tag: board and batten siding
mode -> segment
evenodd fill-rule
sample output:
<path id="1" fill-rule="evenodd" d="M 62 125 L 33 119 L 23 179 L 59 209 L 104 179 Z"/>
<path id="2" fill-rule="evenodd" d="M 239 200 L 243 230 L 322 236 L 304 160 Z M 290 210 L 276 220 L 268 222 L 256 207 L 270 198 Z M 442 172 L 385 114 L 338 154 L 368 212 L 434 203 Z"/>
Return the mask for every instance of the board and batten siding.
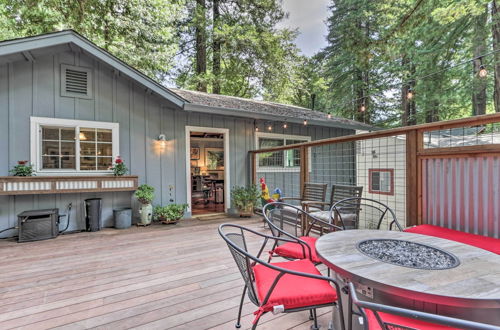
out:
<path id="1" fill-rule="evenodd" d="M 155 187 L 156 193 L 154 204 L 185 203 L 187 194 L 185 126 L 229 128 L 230 185 L 247 185 L 250 179 L 248 151 L 255 148 L 253 119 L 222 116 L 183 111 L 159 96 L 147 92 L 143 86 L 121 75 L 106 64 L 82 52 L 61 51 L 37 57 L 34 62 L 20 61 L 0 65 L 0 176 L 5 176 L 18 160 L 30 160 L 30 116 L 114 122 L 119 123 L 120 153 L 131 174 L 139 176 L 139 184 L 146 183 Z M 137 216 L 137 203 L 130 192 L 110 192 L 106 193 L 80 193 L 45 195 L 0 196 L 0 230 L 17 225 L 17 214 L 32 209 L 59 208 L 62 214 L 68 203 L 73 202 L 70 230 L 85 228 L 83 203 L 86 198 L 103 197 L 103 226 L 108 227 L 113 225 L 112 213 L 114 208 L 133 207 Z M 60 75 L 61 63 L 92 68 L 93 84 L 93 97 L 89 99 L 62 97 L 60 91 Z M 290 125 L 286 132 L 277 123 L 273 132 L 312 136 L 312 140 L 353 133 L 349 130 L 298 125 Z M 162 149 L 155 139 L 161 134 L 165 134 L 168 142 Z M 13 236 L 17 231 L 1 233 L 0 237 Z"/>

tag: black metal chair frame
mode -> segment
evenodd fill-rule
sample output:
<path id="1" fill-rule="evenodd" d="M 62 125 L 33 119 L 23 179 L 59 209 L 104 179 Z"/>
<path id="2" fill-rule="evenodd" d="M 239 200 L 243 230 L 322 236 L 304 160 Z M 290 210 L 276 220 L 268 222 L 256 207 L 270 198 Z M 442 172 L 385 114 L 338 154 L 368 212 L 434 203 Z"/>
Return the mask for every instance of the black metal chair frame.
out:
<path id="1" fill-rule="evenodd" d="M 341 213 L 342 209 L 342 204 L 350 204 L 350 201 L 354 209 L 355 207 L 358 219 L 356 221 L 358 226 L 359 222 L 359 210 L 361 210 L 363 206 L 378 210 L 382 213 L 378 221 L 377 227 L 378 231 L 386 214 L 389 213 L 392 218 L 392 220 L 389 225 L 389 230 L 392 230 L 393 226 L 395 225 L 399 231 L 403 231 L 403 228 L 400 224 L 393 210 L 388 206 L 376 200 L 368 198 L 358 197 L 350 197 L 339 201 L 333 205 L 330 209 L 329 217 L 333 224 L 334 219 L 339 219 L 343 229 L 346 229 Z M 368 204 L 365 202 L 370 202 L 376 204 L 374 205 Z"/>
<path id="2" fill-rule="evenodd" d="M 314 321 L 314 328 L 318 330 L 316 312 L 317 308 L 338 306 L 339 310 L 339 316 L 342 330 L 345 330 L 340 288 L 339 284 L 334 280 L 329 277 L 295 271 L 282 268 L 264 261 L 260 257 L 269 241 L 282 241 L 295 243 L 295 240 L 267 235 L 239 225 L 233 224 L 221 224 L 218 229 L 220 236 L 225 240 L 245 282 L 245 286 L 243 290 L 239 307 L 237 322 L 235 328 L 241 328 L 240 322 L 243 302 L 248 289 L 248 296 L 251 302 L 260 308 L 266 304 L 279 281 L 285 274 L 288 274 L 327 281 L 333 284 L 337 293 L 337 301 L 331 304 L 314 305 L 291 309 L 286 309 L 282 312 L 287 313 L 308 310 L 310 311 Z M 254 285 L 254 277 L 252 269 L 256 264 L 260 264 L 264 266 L 279 272 L 269 290 L 264 297 L 263 301 L 259 302 Z M 250 254 L 247 250 L 247 245 L 245 237 L 245 231 L 261 237 L 264 239 L 256 256 Z M 239 247 L 236 243 L 231 240 L 231 236 L 237 236 L 242 240 L 243 248 Z M 260 317 L 259 315 L 252 327 L 253 330 L 257 327 Z M 225 233 L 225 228 L 231 228 L 237 232 Z"/>
<path id="3" fill-rule="evenodd" d="M 307 223 L 306 231 L 300 236 L 309 236 L 311 231 L 315 226 L 320 228 L 320 237 L 323 233 L 323 229 L 328 227 L 328 232 L 338 231 L 342 230 L 342 228 L 331 223 L 326 222 L 308 213 L 297 206 L 281 202 L 273 202 L 266 204 L 263 208 L 263 212 L 264 218 L 271 230 L 274 237 L 281 237 L 285 236 L 286 238 L 294 241 L 302 246 L 304 258 L 307 255 L 311 258 L 312 247 L 310 247 L 308 243 L 282 229 L 284 220 L 282 215 L 280 218 L 280 228 L 270 218 L 275 212 L 282 211 L 285 207 L 289 209 L 291 208 L 295 211 L 288 211 L 291 213 L 296 211 L 296 216 L 295 222 L 296 229 L 305 217 L 307 220 L 306 225 Z M 277 240 L 272 248 L 273 250 L 280 244 Z M 306 255 L 306 248 L 309 253 Z"/>
<path id="4" fill-rule="evenodd" d="M 379 312 L 410 318 L 426 322 L 464 329 L 477 330 L 499 330 L 500 328 L 496 326 L 460 319 L 422 312 L 398 307 L 363 301 L 358 299 L 355 287 L 352 283 L 349 283 L 349 300 L 348 313 L 349 317 L 348 324 L 348 330 L 352 330 L 352 321 L 353 315 L 362 316 L 364 320 L 363 325 L 364 329 L 368 330 L 369 326 L 366 314 L 365 309 L 371 310 L 374 314 L 378 322 L 378 325 L 383 329 L 387 329 L 387 328 L 379 314 Z M 360 312 L 355 312 L 352 305 L 355 305 Z"/>

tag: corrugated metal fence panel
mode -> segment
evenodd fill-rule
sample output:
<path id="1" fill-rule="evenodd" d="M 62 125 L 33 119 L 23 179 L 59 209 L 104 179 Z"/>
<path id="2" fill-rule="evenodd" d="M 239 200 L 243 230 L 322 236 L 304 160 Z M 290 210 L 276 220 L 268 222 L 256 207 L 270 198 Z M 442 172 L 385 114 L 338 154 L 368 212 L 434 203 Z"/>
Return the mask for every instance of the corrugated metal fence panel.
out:
<path id="1" fill-rule="evenodd" d="M 431 224 L 481 235 L 499 238 L 500 216 L 500 157 L 496 156 L 482 157 L 440 158 L 422 159 L 423 176 L 422 195 L 424 223 Z"/>

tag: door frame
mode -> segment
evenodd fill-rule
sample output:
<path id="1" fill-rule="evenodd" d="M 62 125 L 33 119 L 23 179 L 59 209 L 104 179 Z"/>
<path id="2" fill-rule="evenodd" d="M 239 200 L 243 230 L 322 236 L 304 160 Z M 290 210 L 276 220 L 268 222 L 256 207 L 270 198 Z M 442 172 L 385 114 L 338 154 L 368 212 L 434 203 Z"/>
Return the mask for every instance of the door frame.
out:
<path id="1" fill-rule="evenodd" d="M 195 126 L 185 126 L 186 148 L 186 169 L 187 199 L 188 209 L 192 214 L 192 207 L 191 203 L 192 199 L 191 171 L 190 172 L 191 163 L 190 154 L 191 144 L 190 135 L 192 131 L 211 133 L 218 133 L 223 134 L 224 152 L 224 209 L 227 214 L 230 207 L 230 183 L 229 148 L 229 134 L 230 130 L 226 128 L 219 128 Z"/>

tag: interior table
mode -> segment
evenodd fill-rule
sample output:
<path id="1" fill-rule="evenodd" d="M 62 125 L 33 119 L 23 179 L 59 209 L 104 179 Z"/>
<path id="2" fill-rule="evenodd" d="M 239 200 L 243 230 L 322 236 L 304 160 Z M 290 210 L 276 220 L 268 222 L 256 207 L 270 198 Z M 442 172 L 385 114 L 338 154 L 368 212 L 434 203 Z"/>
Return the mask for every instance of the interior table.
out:
<path id="1" fill-rule="evenodd" d="M 345 283 L 353 282 L 362 295 L 363 299 L 449 316 L 497 325 L 500 325 L 500 256 L 485 250 L 450 240 L 424 235 L 393 231 L 365 230 L 346 230 L 323 235 L 316 243 L 316 249 L 321 261 L 336 273 L 337 278 Z M 430 261 L 437 259 L 435 265 Z M 417 267 L 420 262 L 422 267 Z"/>

